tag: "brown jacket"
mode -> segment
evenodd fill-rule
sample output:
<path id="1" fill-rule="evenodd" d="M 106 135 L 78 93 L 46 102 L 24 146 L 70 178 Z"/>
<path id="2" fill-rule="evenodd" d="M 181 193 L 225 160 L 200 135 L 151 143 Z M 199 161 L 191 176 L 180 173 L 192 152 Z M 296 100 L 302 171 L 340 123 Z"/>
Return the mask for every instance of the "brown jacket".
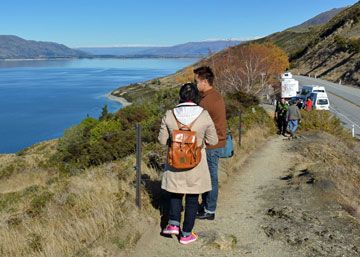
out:
<path id="1" fill-rule="evenodd" d="M 208 111 L 214 123 L 217 132 L 218 140 L 218 144 L 213 146 L 207 145 L 206 149 L 212 149 L 221 148 L 226 145 L 226 131 L 227 133 L 226 111 L 224 101 L 222 96 L 214 87 L 203 94 L 199 104 L 203 108 Z"/>
<path id="2" fill-rule="evenodd" d="M 200 163 L 195 167 L 187 171 L 178 170 L 170 166 L 166 160 L 165 169 L 163 174 L 161 188 L 169 192 L 178 193 L 200 194 L 212 190 L 210 174 L 207 163 L 205 148 L 202 148 L 202 157 Z M 214 124 L 208 112 L 204 110 L 198 117 L 191 130 L 197 132 L 197 141 L 199 146 L 204 142 L 210 145 L 215 145 L 218 141 Z M 160 143 L 164 145 L 167 144 L 167 140 L 172 136 L 172 131 L 178 128 L 176 121 L 170 110 L 168 110 L 162 120 L 158 139 Z"/>

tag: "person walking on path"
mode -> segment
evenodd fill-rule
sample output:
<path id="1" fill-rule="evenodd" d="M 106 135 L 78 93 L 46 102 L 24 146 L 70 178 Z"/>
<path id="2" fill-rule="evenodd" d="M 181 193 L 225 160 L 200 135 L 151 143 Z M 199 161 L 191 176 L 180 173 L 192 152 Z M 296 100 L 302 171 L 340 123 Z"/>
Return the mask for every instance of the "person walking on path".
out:
<path id="1" fill-rule="evenodd" d="M 195 223 L 196 214 L 198 209 L 198 199 L 200 194 L 211 190 L 211 180 L 206 159 L 206 151 L 202 147 L 201 152 L 202 156 L 199 164 L 193 168 L 184 170 L 180 170 L 173 167 L 166 160 L 165 169 L 162 178 L 161 188 L 170 192 L 169 224 L 162 232 L 163 234 L 180 235 L 180 224 L 182 207 L 182 200 L 185 193 L 185 212 L 182 230 L 180 240 L 180 244 L 188 244 L 197 240 L 198 236 L 192 231 Z M 198 105 L 198 90 L 195 84 L 191 83 L 185 83 L 180 90 L 180 104 L 176 106 L 173 110 L 168 110 L 162 120 L 158 138 L 160 143 L 164 145 L 172 138 L 172 134 L 174 130 L 178 130 L 178 122 L 185 126 L 192 124 L 191 131 L 196 131 L 198 147 L 204 144 L 209 145 L 217 145 L 218 139 L 215 126 L 208 112 Z"/>
<path id="2" fill-rule="evenodd" d="M 285 99 L 283 97 L 280 102 L 277 105 L 275 110 L 274 117 L 277 122 L 278 128 L 279 129 L 278 133 L 279 135 L 281 134 L 284 136 L 286 136 L 287 123 L 286 118 L 287 113 L 288 109 L 288 105 L 285 103 Z"/>
<path id="3" fill-rule="evenodd" d="M 225 104 L 222 95 L 213 87 L 214 75 L 209 67 L 204 66 L 194 70 L 197 87 L 202 97 L 199 104 L 203 108 L 208 111 L 215 125 L 218 138 L 218 143 L 215 145 L 206 145 L 206 156 L 211 179 L 212 190 L 202 195 L 202 200 L 197 217 L 199 219 L 215 220 L 215 213 L 217 205 L 218 193 L 218 167 L 220 156 L 222 152 L 222 148 L 226 146 L 226 113 Z"/>
<path id="4" fill-rule="evenodd" d="M 301 119 L 302 119 L 300 111 L 295 102 L 291 102 L 286 115 L 286 121 L 288 122 L 289 126 L 289 131 L 291 135 L 292 137 L 298 126 L 298 119 L 301 124 Z"/>
<path id="5" fill-rule="evenodd" d="M 304 105 L 305 110 L 310 111 L 312 108 L 312 100 L 310 96 L 309 97 L 308 95 L 307 100 Z"/>

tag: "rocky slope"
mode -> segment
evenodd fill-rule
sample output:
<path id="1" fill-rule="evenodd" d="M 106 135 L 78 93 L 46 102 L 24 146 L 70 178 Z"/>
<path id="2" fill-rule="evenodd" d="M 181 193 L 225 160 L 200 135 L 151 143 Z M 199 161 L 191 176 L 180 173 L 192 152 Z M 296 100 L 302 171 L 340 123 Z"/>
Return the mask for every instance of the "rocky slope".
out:
<path id="1" fill-rule="evenodd" d="M 352 6 L 340 12 L 327 22 L 320 25 L 313 25 L 301 28 L 292 28 L 269 36 L 253 42 L 263 43 L 266 42 L 273 42 L 289 54 L 293 72 L 308 75 L 320 77 L 335 82 L 341 81 L 351 85 L 360 85 L 360 77 L 359 73 L 360 65 L 360 3 L 357 3 Z"/>

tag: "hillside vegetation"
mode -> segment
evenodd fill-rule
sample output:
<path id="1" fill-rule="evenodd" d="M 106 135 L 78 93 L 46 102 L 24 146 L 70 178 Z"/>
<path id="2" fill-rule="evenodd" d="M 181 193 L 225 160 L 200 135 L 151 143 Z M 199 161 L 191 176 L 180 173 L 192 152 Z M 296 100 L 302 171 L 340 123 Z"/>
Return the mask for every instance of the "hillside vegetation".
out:
<path id="1" fill-rule="evenodd" d="M 289 54 L 289 60 L 291 63 L 291 70 L 295 73 L 320 77 L 335 82 L 341 81 L 345 83 L 358 86 L 360 77 L 359 73 L 360 65 L 360 3 L 357 3 L 352 6 L 340 12 L 327 22 L 320 25 L 313 25 L 302 28 L 292 28 L 255 41 L 260 43 L 271 42 L 282 48 L 285 52 Z"/>
<path id="2" fill-rule="evenodd" d="M 142 104 L 125 107 L 114 113 L 108 113 L 104 106 L 102 115 L 98 118 L 86 118 L 81 123 L 66 130 L 62 139 L 37 144 L 12 155 L 0 155 L 0 256 L 107 256 L 105 252 L 111 252 L 113 256 L 126 256 L 128 250 L 132 248 L 149 226 L 157 222 L 161 204 L 166 196 L 160 189 L 161 172 L 163 168 L 167 149 L 156 142 L 161 118 L 165 111 L 177 103 L 178 89 L 169 89 L 157 92 Z M 256 147 L 275 131 L 274 124 L 269 116 L 263 115 L 256 98 L 240 94 L 227 95 L 228 126 L 237 141 L 238 110 L 242 110 L 243 128 L 242 149 L 236 148 L 241 158 Z M 141 213 L 135 205 L 135 132 L 134 125 L 138 123 L 142 125 L 142 142 L 143 148 L 141 198 L 142 208 Z M 235 164 L 233 159 L 222 163 L 219 176 L 222 183 L 232 173 Z"/>
<path id="3" fill-rule="evenodd" d="M 156 143 L 161 119 L 167 109 L 174 107 L 178 102 L 179 85 L 194 78 L 193 67 L 187 67 L 173 75 L 117 89 L 111 94 L 125 98 L 134 104 L 109 114 L 105 105 L 100 117 L 88 117 L 78 124 L 68 128 L 60 139 L 37 144 L 11 155 L 0 155 L 0 256 L 128 256 L 129 252 L 140 239 L 142 234 L 155 224 L 165 221 L 160 219 L 168 195 L 160 189 L 161 173 L 165 163 L 167 148 Z M 232 179 L 233 173 L 252 151 L 256 149 L 271 135 L 276 131 L 274 122 L 258 104 L 260 99 L 253 95 L 262 92 L 265 84 L 273 80 L 289 66 L 287 55 L 273 43 L 254 43 L 231 48 L 203 59 L 193 66 L 209 65 L 213 68 L 218 78 L 216 85 L 223 94 L 226 106 L 228 127 L 234 137 L 234 142 L 238 142 L 239 111 L 241 111 L 241 146 L 235 145 L 235 155 L 232 159 L 222 160 L 220 164 L 219 176 L 221 184 Z M 359 145 L 344 129 L 338 119 L 323 112 L 315 111 L 304 115 L 304 120 L 298 131 L 323 130 L 332 134 L 333 141 L 342 140 L 340 149 L 337 144 L 293 146 L 314 163 L 326 164 L 324 170 L 317 167 L 309 167 L 311 177 L 309 181 L 316 185 L 315 180 L 324 181 L 322 174 L 330 171 L 336 187 L 345 200 L 344 207 L 357 225 L 359 201 L 350 200 L 359 195 L 357 189 L 360 184 L 359 167 L 359 158 L 350 156 L 359 153 Z M 141 211 L 135 206 L 135 127 L 138 123 L 142 126 L 142 156 Z M 318 33 L 318 27 L 303 33 Z M 297 53 L 299 60 L 308 53 L 304 50 L 304 54 Z M 254 64 L 251 69 L 249 63 Z"/>

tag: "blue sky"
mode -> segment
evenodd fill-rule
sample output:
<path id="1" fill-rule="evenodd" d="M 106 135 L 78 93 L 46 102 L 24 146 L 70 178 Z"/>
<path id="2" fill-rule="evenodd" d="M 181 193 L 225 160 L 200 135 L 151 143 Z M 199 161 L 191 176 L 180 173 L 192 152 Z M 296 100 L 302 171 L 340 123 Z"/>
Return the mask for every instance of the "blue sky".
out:
<path id="1" fill-rule="evenodd" d="M 15 35 L 30 40 L 57 42 L 71 47 L 88 46 L 121 45 L 172 45 L 194 41 L 199 41 L 218 38 L 243 38 L 265 36 L 299 24 L 315 16 L 320 13 L 331 9 L 354 4 L 357 0 L 250 0 L 184 0 L 180 1 L 164 0 L 59 0 L 0 0 L 0 35 Z"/>

